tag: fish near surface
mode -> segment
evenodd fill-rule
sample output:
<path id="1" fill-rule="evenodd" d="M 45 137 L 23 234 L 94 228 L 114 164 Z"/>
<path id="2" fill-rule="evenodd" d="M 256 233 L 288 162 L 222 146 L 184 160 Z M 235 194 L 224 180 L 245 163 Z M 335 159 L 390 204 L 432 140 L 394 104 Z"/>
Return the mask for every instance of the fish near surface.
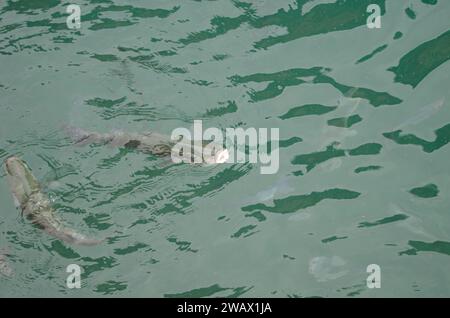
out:
<path id="1" fill-rule="evenodd" d="M 155 155 L 169 155 L 174 142 L 169 139 L 168 137 L 154 133 L 150 133 L 140 134 L 123 132 L 118 130 L 107 133 L 90 132 L 77 127 L 65 126 L 64 128 L 66 132 L 77 145 L 81 146 L 89 144 L 106 144 L 112 147 L 121 147 L 131 149 L 136 149 L 146 153 L 151 153 Z"/>
<path id="2" fill-rule="evenodd" d="M 36 225 L 49 234 L 65 242 L 73 244 L 90 246 L 98 244 L 103 241 L 88 238 L 72 229 L 66 227 L 52 208 L 50 200 L 42 193 L 39 183 L 31 172 L 26 163 L 17 157 L 11 157 L 5 160 L 5 169 L 8 181 L 16 206 L 22 210 L 22 214 L 29 219 Z"/>
<path id="3" fill-rule="evenodd" d="M 343 127 L 336 127 L 327 125 L 321 135 L 321 144 L 320 148 L 324 148 L 332 143 L 335 143 L 339 145 L 343 143 L 344 140 L 357 134 L 356 130 Z M 347 125 L 348 118 L 356 112 L 362 100 L 361 98 L 357 98 L 353 97 L 357 90 L 357 88 L 353 88 L 343 96 L 340 97 L 337 103 L 339 108 L 347 109 L 343 118 L 346 118 L 345 124 Z"/>
<path id="4" fill-rule="evenodd" d="M 133 133 L 117 130 L 107 133 L 90 132 L 77 127 L 65 126 L 64 129 L 76 145 L 99 144 L 104 144 L 111 147 L 132 149 L 158 156 L 168 156 L 173 155 L 172 150 L 175 145 L 183 145 L 190 148 L 192 157 L 188 155 L 179 154 L 179 158 L 187 158 L 189 162 L 196 162 L 194 158 L 200 158 L 206 163 L 210 164 L 227 162 L 229 155 L 227 150 L 220 147 L 212 147 L 218 151 L 214 151 L 211 158 L 205 158 L 204 151 L 211 143 L 207 141 L 202 141 L 202 147 L 192 147 L 192 140 L 186 140 L 180 137 L 180 140 L 173 140 L 168 136 L 161 134 L 152 132 L 140 133 Z"/>
<path id="5" fill-rule="evenodd" d="M 336 148 L 340 149 L 346 139 L 357 135 L 357 130 L 344 127 L 336 127 L 327 125 L 322 132 L 321 137 L 320 145 L 320 149 L 328 147 L 331 145 Z M 356 112 L 362 100 L 361 98 L 357 98 L 353 97 L 358 89 L 359 88 L 352 88 L 343 96 L 339 98 L 338 103 L 338 107 L 347 109 L 345 114 L 343 118 L 346 118 L 345 123 L 345 127 L 349 123 L 347 122 L 348 118 Z M 320 169 L 326 172 L 330 172 L 338 168 L 342 165 L 342 158 L 333 158 L 324 162 L 319 165 L 319 169 Z"/>
<path id="6" fill-rule="evenodd" d="M 346 261 L 338 256 L 326 257 L 328 256 L 320 256 L 312 258 L 309 262 L 309 273 L 315 277 L 318 282 L 323 282 L 340 278 L 348 273 L 348 270 L 345 269 Z"/>
<path id="7" fill-rule="evenodd" d="M 276 195 L 283 194 L 287 194 L 293 192 L 295 189 L 289 185 L 289 177 L 285 176 L 276 181 L 273 185 L 266 189 L 261 190 L 254 195 L 242 202 L 242 204 L 247 204 L 245 205 L 252 204 L 266 202 L 274 199 Z"/>
<path id="8" fill-rule="evenodd" d="M 417 125 L 419 123 L 431 117 L 440 111 L 445 102 L 444 98 L 441 98 L 432 103 L 429 104 L 421 107 L 413 116 L 407 118 L 400 124 L 394 128 L 394 131 L 406 129 L 409 126 Z"/>
<path id="9" fill-rule="evenodd" d="M 14 275 L 14 271 L 10 266 L 7 260 L 7 256 L 4 254 L 0 254 L 0 276 L 2 275 L 7 277 L 11 277 Z"/>

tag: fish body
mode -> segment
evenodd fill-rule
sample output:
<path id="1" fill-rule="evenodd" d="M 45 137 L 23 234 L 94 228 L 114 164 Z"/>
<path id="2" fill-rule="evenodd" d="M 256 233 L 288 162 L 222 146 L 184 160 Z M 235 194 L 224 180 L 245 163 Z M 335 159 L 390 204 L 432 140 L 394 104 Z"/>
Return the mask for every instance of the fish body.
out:
<path id="1" fill-rule="evenodd" d="M 65 226 L 51 206 L 50 200 L 42 192 L 39 184 L 37 180 L 31 172 L 26 163 L 16 157 L 11 157 L 5 160 L 5 169 L 7 177 L 16 206 L 20 208 L 24 216 L 32 221 L 36 225 L 49 234 L 65 242 L 80 245 L 97 245 L 103 241 L 88 238 L 72 229 Z"/>
<path id="2" fill-rule="evenodd" d="M 6 255 L 0 254 L 0 275 L 6 276 L 7 277 L 11 277 L 14 275 L 14 271 L 10 266 L 7 260 L 7 259 Z"/>
<path id="3" fill-rule="evenodd" d="M 192 140 L 185 140 L 180 137 L 178 140 L 173 140 L 168 136 L 152 132 L 140 133 L 130 133 L 117 130 L 109 133 L 88 132 L 80 128 L 68 126 L 64 128 L 76 145 L 99 144 L 105 144 L 112 147 L 132 149 L 158 156 L 170 156 L 175 145 L 181 145 L 183 144 L 191 149 L 192 158 L 190 158 L 190 162 L 198 162 L 193 159 L 199 157 L 209 164 L 226 162 L 228 159 L 228 151 L 217 146 L 218 151 L 214 152 L 212 158 L 207 159 L 203 156 L 204 150 L 210 143 L 206 141 L 202 141 L 202 147 L 192 146 Z M 179 157 L 184 157 L 181 153 Z"/>
<path id="4" fill-rule="evenodd" d="M 323 282 L 336 279 L 341 277 L 347 274 L 349 270 L 345 269 L 346 261 L 338 256 L 326 257 L 328 256 L 319 256 L 312 258 L 309 262 L 309 273 L 315 277 L 318 282 Z"/>
<path id="5" fill-rule="evenodd" d="M 405 129 L 406 127 L 416 125 L 421 122 L 436 114 L 441 109 L 444 104 L 444 98 L 442 98 L 430 104 L 423 106 L 412 116 L 408 118 L 394 129 L 394 131 L 401 130 Z"/>
<path id="6" fill-rule="evenodd" d="M 333 143 L 342 144 L 344 140 L 357 134 L 356 130 L 343 127 L 336 127 L 327 125 L 322 133 L 321 140 L 321 148 L 325 147 Z M 345 95 L 340 97 L 337 103 L 339 108 L 347 109 L 343 118 L 346 118 L 345 127 L 349 123 L 347 122 L 348 118 L 356 112 L 362 100 L 361 98 L 355 98 L 354 95 L 358 88 L 351 88 Z"/>
<path id="7" fill-rule="evenodd" d="M 266 190 L 262 190 L 255 195 L 259 202 L 268 201 L 268 200 L 272 200 L 276 194 L 281 193 L 287 193 L 294 190 L 293 188 L 289 186 L 288 180 L 287 177 L 285 177 L 278 180 L 275 185 L 270 188 Z"/>
<path id="8" fill-rule="evenodd" d="M 112 147 L 135 149 L 146 153 L 150 153 L 156 155 L 170 155 L 171 149 L 175 143 L 167 136 L 154 133 L 147 133 L 141 134 L 124 132 L 119 130 L 106 133 L 91 132 L 75 127 L 65 127 L 66 132 L 70 135 L 75 144 L 81 146 L 89 144 L 106 144 Z"/>
<path id="9" fill-rule="evenodd" d="M 327 148 L 331 145 L 335 148 L 340 149 L 346 139 L 357 135 L 357 131 L 354 129 L 347 128 L 348 122 L 347 123 L 348 118 L 356 112 L 362 100 L 363 99 L 354 97 L 355 94 L 359 88 L 352 88 L 342 96 L 339 99 L 337 103 L 339 108 L 345 108 L 347 109 L 343 118 L 345 118 L 345 127 L 336 127 L 327 125 L 322 132 L 320 143 L 320 149 Z M 319 167 L 322 171 L 329 172 L 339 168 L 342 164 L 342 158 L 333 158 L 325 162 L 321 163 Z M 345 155 L 348 155 L 346 151 Z"/>
<path id="10" fill-rule="evenodd" d="M 289 184 L 289 179 L 285 176 L 276 181 L 274 185 L 269 188 L 262 190 L 258 192 L 250 198 L 241 203 L 244 204 L 251 204 L 265 202 L 274 199 L 277 194 L 286 194 L 295 190 Z"/>

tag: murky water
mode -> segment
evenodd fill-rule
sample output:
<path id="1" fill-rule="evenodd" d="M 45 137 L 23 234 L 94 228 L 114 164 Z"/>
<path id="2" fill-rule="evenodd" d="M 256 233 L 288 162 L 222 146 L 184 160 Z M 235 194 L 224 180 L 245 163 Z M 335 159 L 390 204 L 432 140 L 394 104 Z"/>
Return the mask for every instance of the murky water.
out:
<path id="1" fill-rule="evenodd" d="M 448 167 L 450 132 L 450 19 L 450 2 L 445 0 L 224 1 L 116 1 L 4 0 L 0 6 L 0 159 L 16 154 L 26 160 L 61 216 L 70 226 L 90 236 L 108 239 L 96 247 L 69 246 L 37 229 L 15 209 L 3 170 L 0 175 L 0 266 L 7 275 L 0 276 L 0 296 L 205 296 L 286 297 L 333 296 L 341 297 L 450 296 L 450 171 Z M 96 145 L 76 147 L 60 128 L 65 124 L 101 132 L 119 130 L 136 132 L 153 131 L 168 134 L 176 127 L 190 127 L 197 118 L 207 127 L 280 128 L 280 168 L 277 174 L 261 175 L 259 164 L 239 163 L 213 166 L 177 165 L 136 151 Z M 81 29 L 68 30 L 66 8 L 71 2 L 81 5 Z M 80 289 L 66 288 L 67 265 L 78 264 L 83 270 Z M 380 30 L 366 27 L 368 4 L 379 4 L 382 13 Z M 368 264 L 381 266 L 381 289 L 369 289 L 366 285 Z"/>

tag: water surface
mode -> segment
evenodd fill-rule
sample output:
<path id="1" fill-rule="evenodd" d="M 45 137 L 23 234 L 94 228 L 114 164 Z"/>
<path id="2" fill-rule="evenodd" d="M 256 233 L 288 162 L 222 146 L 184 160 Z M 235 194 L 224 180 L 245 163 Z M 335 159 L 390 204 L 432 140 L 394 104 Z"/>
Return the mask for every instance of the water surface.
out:
<path id="1" fill-rule="evenodd" d="M 32 296 L 273 297 L 397 297 L 450 296 L 450 197 L 449 190 L 450 93 L 448 89 L 450 66 L 450 2 L 443 0 L 227 1 L 127 1 L 89 0 L 75 3 L 81 6 L 81 30 L 69 30 L 66 25 L 66 6 L 71 2 L 56 0 L 4 0 L 0 6 L 0 160 L 16 154 L 28 162 L 64 219 L 73 227 L 91 236 L 108 238 L 104 244 L 93 247 L 70 246 L 47 235 L 20 217 L 11 198 L 3 171 L 0 175 L 0 248 L 6 248 L 8 264 L 14 271 L 14 277 L 0 277 L 0 296 Z M 261 175 L 259 164 L 241 163 L 212 166 L 171 165 L 155 157 L 128 150 L 99 146 L 74 147 L 60 128 L 62 123 L 102 132 L 114 130 L 171 132 L 175 127 L 190 127 L 195 119 L 202 119 L 206 127 L 280 128 L 280 169 L 276 175 Z M 83 267 L 82 289 L 71 290 L 66 287 L 66 268 L 71 263 Z M 382 288 L 367 289 L 367 265 L 376 263 L 381 267 Z M 381 29 L 367 29 L 367 6 L 371 3 L 381 6 Z"/>

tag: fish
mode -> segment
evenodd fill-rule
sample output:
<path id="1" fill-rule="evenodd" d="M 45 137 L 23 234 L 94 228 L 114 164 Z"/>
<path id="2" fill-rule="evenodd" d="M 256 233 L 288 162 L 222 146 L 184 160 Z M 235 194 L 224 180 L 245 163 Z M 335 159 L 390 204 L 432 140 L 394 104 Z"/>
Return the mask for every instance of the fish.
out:
<path id="1" fill-rule="evenodd" d="M 7 259 L 7 255 L 5 254 L 1 254 L 4 252 L 0 251 L 0 275 L 7 277 L 11 277 L 14 275 L 14 271 L 10 266 Z"/>
<path id="2" fill-rule="evenodd" d="M 345 269 L 346 261 L 338 256 L 326 257 L 328 256 L 319 256 L 312 258 L 309 262 L 309 273 L 315 277 L 318 282 L 323 282 L 331 280 L 337 279 L 347 274 L 349 271 Z"/>
<path id="3" fill-rule="evenodd" d="M 192 140 L 183 140 L 182 136 L 177 140 L 173 140 L 168 136 L 154 132 L 134 133 L 126 132 L 119 130 L 115 130 L 109 133 L 90 132 L 80 128 L 66 125 L 63 128 L 75 144 L 81 146 L 89 144 L 105 144 L 114 147 L 132 149 L 157 156 L 163 157 L 172 155 L 172 149 L 175 145 L 183 143 L 190 146 L 192 150 L 192 155 L 191 162 L 195 162 L 194 157 L 202 158 L 207 164 L 222 163 L 227 161 L 229 157 L 229 152 L 221 147 L 213 147 L 218 150 L 214 152 L 212 158 L 205 159 L 203 155 L 204 148 L 211 143 L 208 141 L 202 141 L 202 147 L 192 147 Z"/>
<path id="4" fill-rule="evenodd" d="M 286 194 L 296 190 L 289 185 L 289 179 L 286 175 L 276 181 L 273 185 L 266 189 L 260 191 L 251 197 L 241 203 L 247 205 L 257 203 L 265 202 L 273 199 L 278 194 Z"/>
<path id="5" fill-rule="evenodd" d="M 37 180 L 26 163 L 18 157 L 13 156 L 6 159 L 4 165 L 7 178 L 15 204 L 22 212 L 22 215 L 28 219 L 34 224 L 50 235 L 58 239 L 70 244 L 89 246 L 96 245 L 101 243 L 105 240 L 100 240 L 89 238 L 81 234 L 70 228 L 66 227 L 55 211 L 51 206 L 51 202 L 41 190 L 41 188 Z"/>
<path id="6" fill-rule="evenodd" d="M 431 231 L 426 227 L 425 222 L 420 218 L 413 215 L 415 214 L 410 212 L 416 212 L 414 207 L 403 206 L 398 203 L 389 203 L 388 210 L 395 214 L 407 214 L 408 218 L 404 222 L 398 223 L 398 226 L 413 234 L 417 237 L 421 236 L 422 237 L 428 240 L 433 241 L 439 240 L 439 237 L 437 236 Z"/>
<path id="7" fill-rule="evenodd" d="M 346 139 L 357 135 L 357 131 L 354 129 L 340 127 L 336 127 L 327 125 L 322 132 L 321 136 L 320 145 L 320 149 L 326 148 L 330 146 L 340 149 Z M 361 98 L 355 98 L 354 96 L 358 89 L 357 87 L 352 88 L 342 96 L 339 99 L 337 103 L 339 108 L 343 108 L 347 110 L 346 111 L 344 117 L 348 119 L 351 115 L 353 115 L 358 108 L 362 100 Z M 339 168 L 342 164 L 342 158 L 333 158 L 329 160 L 320 164 L 319 169 L 326 172 L 329 172 Z"/>
<path id="8" fill-rule="evenodd" d="M 324 130 L 321 137 L 321 143 L 322 147 L 330 145 L 330 143 L 334 142 L 338 144 L 342 144 L 345 139 L 349 137 L 354 136 L 357 134 L 356 130 L 352 129 L 327 125 Z M 348 118 L 355 113 L 363 99 L 354 97 L 358 89 L 359 88 L 352 88 L 342 96 L 338 99 L 337 103 L 339 108 L 344 108 L 345 112 L 344 118 Z"/>
<path id="9" fill-rule="evenodd" d="M 406 127 L 415 125 L 423 121 L 437 113 L 441 109 L 444 104 L 444 98 L 440 98 L 434 102 L 427 105 L 423 106 L 412 116 L 408 118 L 400 124 L 399 125 L 395 127 L 393 131 L 403 130 Z"/>

